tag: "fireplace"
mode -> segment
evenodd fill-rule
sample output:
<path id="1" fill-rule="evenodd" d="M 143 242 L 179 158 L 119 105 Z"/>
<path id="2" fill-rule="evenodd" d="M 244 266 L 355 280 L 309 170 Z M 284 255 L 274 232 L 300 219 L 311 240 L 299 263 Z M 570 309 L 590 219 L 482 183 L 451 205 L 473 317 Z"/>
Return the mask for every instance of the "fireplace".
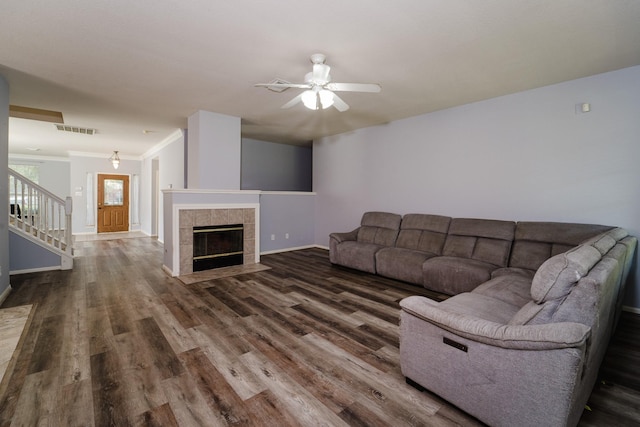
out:
<path id="1" fill-rule="evenodd" d="M 223 267 L 243 264 L 244 258 L 243 250 L 244 246 L 244 229 L 243 224 L 230 224 L 226 225 L 193 226 L 193 272 Z"/>
<path id="2" fill-rule="evenodd" d="M 243 226 L 243 260 L 242 265 L 249 265 L 259 262 L 259 226 L 256 220 L 259 218 L 259 206 L 248 204 L 239 205 L 224 205 L 190 206 L 179 209 L 176 213 L 179 226 L 178 233 L 175 240 L 178 244 L 178 250 L 174 254 L 179 269 L 174 270 L 175 275 L 186 275 L 194 272 L 194 229 L 202 227 Z"/>

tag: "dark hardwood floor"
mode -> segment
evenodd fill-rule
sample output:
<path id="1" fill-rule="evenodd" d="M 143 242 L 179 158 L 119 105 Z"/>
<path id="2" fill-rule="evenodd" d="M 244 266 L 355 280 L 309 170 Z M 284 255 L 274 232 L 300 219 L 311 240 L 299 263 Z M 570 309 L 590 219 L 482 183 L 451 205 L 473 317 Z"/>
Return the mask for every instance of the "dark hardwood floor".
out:
<path id="1" fill-rule="evenodd" d="M 327 251 L 313 249 L 263 256 L 261 262 L 272 269 L 186 285 L 161 271 L 162 246 L 150 237 L 78 243 L 74 270 L 18 275 L 10 279 L 14 289 L 2 307 L 35 304 L 31 322 L 16 350 L 18 357 L 0 402 L 0 426 L 125 426 L 129 425 L 190 426 L 244 425 L 249 426 L 327 426 L 480 425 L 475 419 L 428 392 L 420 392 L 405 384 L 398 363 L 398 301 L 417 292 L 436 298 L 443 297 L 410 285 L 329 265 Z M 640 343 L 640 316 L 623 313 L 617 334 L 610 347 L 602 372 L 607 382 L 596 387 L 580 425 L 638 425 L 640 421 Z"/>

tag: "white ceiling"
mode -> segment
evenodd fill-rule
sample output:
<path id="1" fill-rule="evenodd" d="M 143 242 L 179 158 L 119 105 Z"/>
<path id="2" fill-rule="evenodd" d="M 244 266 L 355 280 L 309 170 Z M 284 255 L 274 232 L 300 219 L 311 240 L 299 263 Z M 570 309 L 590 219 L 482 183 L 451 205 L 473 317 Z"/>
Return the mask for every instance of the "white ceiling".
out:
<path id="1" fill-rule="evenodd" d="M 242 118 L 243 137 L 279 142 L 304 144 L 313 139 L 485 99 L 640 64 L 640 1 L 630 0 L 347 0 L 286 0 L 270 1 L 248 0 L 113 0 L 109 1 L 41 0 L 3 0 L 0 6 L 0 72 L 10 83 L 10 102 L 14 105 L 61 111 L 66 124 L 98 129 L 94 136 L 61 133 L 50 123 L 11 118 L 9 133 L 9 153 L 67 157 L 69 152 L 108 154 L 117 149 L 125 156 L 140 156 L 187 124 L 187 117 L 201 109 Z M 279 94 L 253 85 L 278 78 L 300 83 L 311 68 L 309 56 L 317 52 L 326 54 L 334 81 L 380 83 L 382 93 L 340 93 L 352 109 L 340 114 L 336 109 L 309 111 L 300 104 L 287 111 L 280 107 L 300 92 L 293 88 Z"/>

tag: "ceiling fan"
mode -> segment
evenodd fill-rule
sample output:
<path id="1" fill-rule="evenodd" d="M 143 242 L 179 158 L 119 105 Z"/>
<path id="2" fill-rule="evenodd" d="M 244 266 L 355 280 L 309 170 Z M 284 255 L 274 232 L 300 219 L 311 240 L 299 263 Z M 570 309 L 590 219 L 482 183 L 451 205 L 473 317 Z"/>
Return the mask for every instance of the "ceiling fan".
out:
<path id="1" fill-rule="evenodd" d="M 280 81 L 276 81 L 271 83 L 263 83 L 255 84 L 256 87 L 265 87 L 272 90 L 281 91 L 289 88 L 306 89 L 306 90 L 282 106 L 283 109 L 290 108 L 301 102 L 308 108 L 312 110 L 325 109 L 333 106 L 341 112 L 348 110 L 349 106 L 337 95 L 333 92 L 339 91 L 360 92 L 366 92 L 377 93 L 381 91 L 381 86 L 378 84 L 362 83 L 337 83 L 331 81 L 330 71 L 330 67 L 325 64 L 326 56 L 319 53 L 311 56 L 310 59 L 313 65 L 313 71 L 305 75 L 305 83 L 292 83 Z"/>

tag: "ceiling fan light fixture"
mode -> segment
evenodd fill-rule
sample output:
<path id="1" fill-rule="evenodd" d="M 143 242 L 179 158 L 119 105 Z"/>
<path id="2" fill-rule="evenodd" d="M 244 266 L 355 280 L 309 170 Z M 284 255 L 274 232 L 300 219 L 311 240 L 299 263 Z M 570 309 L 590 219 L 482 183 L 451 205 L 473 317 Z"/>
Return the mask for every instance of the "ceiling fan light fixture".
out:
<path id="1" fill-rule="evenodd" d="M 312 110 L 316 110 L 318 109 L 318 105 L 317 92 L 313 90 L 308 90 L 304 92 L 303 92 L 301 96 L 301 99 L 305 107 Z"/>
<path id="2" fill-rule="evenodd" d="M 304 78 L 304 83 L 290 83 L 282 81 L 273 81 L 269 83 L 258 83 L 253 86 L 264 87 L 268 89 L 278 89 L 289 88 L 304 89 L 304 91 L 280 107 L 284 109 L 290 108 L 302 102 L 306 108 L 311 110 L 326 109 L 332 106 L 336 108 L 340 113 L 349 110 L 349 105 L 339 96 L 333 92 L 362 92 L 377 93 L 381 91 L 380 85 L 375 83 L 340 83 L 332 82 L 332 78 L 330 74 L 331 67 L 325 64 L 326 55 L 320 54 L 315 54 L 311 56 L 311 60 L 313 67 L 312 71 L 307 73 Z"/>
<path id="3" fill-rule="evenodd" d="M 324 89 L 318 92 L 318 96 L 319 96 L 322 107 L 324 109 L 328 108 L 332 106 L 334 102 L 334 93 L 328 90 Z"/>

